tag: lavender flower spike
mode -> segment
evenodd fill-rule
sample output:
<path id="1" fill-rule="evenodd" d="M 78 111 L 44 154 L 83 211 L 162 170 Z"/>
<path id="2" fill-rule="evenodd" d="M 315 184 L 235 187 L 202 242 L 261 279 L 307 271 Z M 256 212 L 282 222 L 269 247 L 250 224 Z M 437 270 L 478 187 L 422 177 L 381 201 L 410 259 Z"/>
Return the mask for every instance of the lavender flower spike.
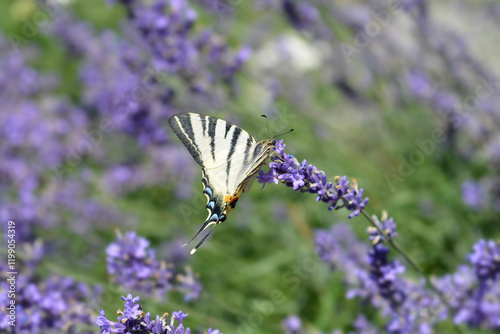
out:
<path id="1" fill-rule="evenodd" d="M 101 334 L 119 333 L 130 334 L 191 334 L 191 328 L 184 328 L 183 320 L 189 315 L 180 311 L 173 313 L 169 324 L 167 321 L 168 312 L 161 316 L 157 315 L 153 321 L 150 312 L 146 313 L 142 310 L 142 306 L 138 304 L 139 300 L 138 296 L 133 298 L 129 293 L 126 297 L 121 296 L 125 303 L 125 307 L 124 311 L 118 310 L 117 313 L 119 316 L 117 322 L 107 319 L 104 311 L 100 310 L 100 316 L 98 316 L 96 323 L 101 328 Z M 220 334 L 224 334 L 217 329 L 210 328 L 207 333 Z"/>
<path id="2" fill-rule="evenodd" d="M 495 281 L 500 274 L 500 245 L 492 240 L 488 240 L 488 241 L 481 239 L 473 246 L 473 252 L 468 257 L 468 259 L 472 265 L 474 265 L 477 278 L 481 281 L 485 281 L 490 280 Z"/>
<path id="3" fill-rule="evenodd" d="M 107 268 L 109 273 L 117 283 L 128 289 L 141 292 L 150 295 L 162 296 L 166 292 L 172 289 L 171 280 L 173 276 L 173 272 L 164 262 L 156 260 L 154 249 L 150 248 L 149 241 L 145 238 L 138 235 L 132 231 L 122 235 L 118 232 L 118 238 L 107 247 L 106 252 Z"/>
<path id="4" fill-rule="evenodd" d="M 269 165 L 270 170 L 266 173 L 261 170 L 257 177 L 260 183 L 276 183 L 281 182 L 290 187 L 295 191 L 307 192 L 317 194 L 316 200 L 330 204 L 328 210 L 345 208 L 352 212 L 349 216 L 350 219 L 358 215 L 368 202 L 368 198 L 363 198 L 363 189 L 358 189 L 357 184 L 354 179 L 351 186 L 346 176 L 341 177 L 337 176 L 334 179 L 334 183 L 328 181 L 325 173 L 304 160 L 300 164 L 295 157 L 284 152 L 285 146 L 282 139 L 276 142 L 275 152 L 278 153 L 271 158 L 273 160 Z"/>

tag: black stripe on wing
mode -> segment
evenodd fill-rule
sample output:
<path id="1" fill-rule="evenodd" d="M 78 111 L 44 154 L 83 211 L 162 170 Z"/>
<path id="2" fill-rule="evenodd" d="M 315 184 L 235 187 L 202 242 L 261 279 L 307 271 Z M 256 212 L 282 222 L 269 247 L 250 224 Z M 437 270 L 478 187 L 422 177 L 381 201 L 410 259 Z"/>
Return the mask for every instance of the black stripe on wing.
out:
<path id="1" fill-rule="evenodd" d="M 265 144 L 266 143 L 260 142 L 255 146 L 252 156 L 252 160 L 254 160 L 261 154 L 262 154 L 263 149 L 262 148 Z"/>
<path id="2" fill-rule="evenodd" d="M 218 120 L 216 118 L 210 117 L 209 118 L 208 135 L 211 139 L 211 144 L 210 142 L 211 150 L 211 154 L 214 161 L 215 161 L 215 140 L 216 128 Z"/>
<path id="3" fill-rule="evenodd" d="M 201 120 L 203 132 L 203 136 L 204 136 L 208 135 L 206 133 L 206 121 L 207 117 L 205 116 L 201 116 Z"/>
<path id="4" fill-rule="evenodd" d="M 255 140 L 251 137 L 250 136 L 247 140 L 247 144 L 244 153 L 244 158 L 243 163 L 241 167 L 241 169 L 239 173 L 241 175 L 246 168 L 249 161 L 249 155 L 251 146 L 255 143 Z"/>
<path id="5" fill-rule="evenodd" d="M 225 130 L 224 139 L 226 139 L 228 133 L 233 125 L 229 124 L 231 123 L 226 122 L 226 126 Z"/>
<path id="6" fill-rule="evenodd" d="M 193 158 L 199 165 L 203 167 L 203 162 L 200 157 L 201 155 L 199 148 L 194 139 L 195 138 L 192 125 L 192 114 L 180 114 L 173 116 L 169 119 L 169 123 L 172 129 L 186 147 Z"/>
<path id="7" fill-rule="evenodd" d="M 235 151 L 236 143 L 242 131 L 239 127 L 235 127 L 231 141 L 230 148 L 227 158 L 226 177 L 226 186 L 228 186 L 229 182 L 229 177 L 231 166 L 231 159 Z"/>

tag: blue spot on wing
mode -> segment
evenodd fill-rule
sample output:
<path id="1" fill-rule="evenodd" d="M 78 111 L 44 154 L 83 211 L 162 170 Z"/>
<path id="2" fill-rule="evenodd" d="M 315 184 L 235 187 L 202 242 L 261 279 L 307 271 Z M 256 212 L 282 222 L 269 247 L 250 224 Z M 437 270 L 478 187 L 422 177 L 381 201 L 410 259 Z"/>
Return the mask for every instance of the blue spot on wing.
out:
<path id="1" fill-rule="evenodd" d="M 208 186 L 207 186 L 204 191 L 204 193 L 209 194 L 207 195 L 212 196 L 213 194 L 213 193 L 212 189 Z"/>
<path id="2" fill-rule="evenodd" d="M 207 209 L 208 208 L 212 210 L 213 210 L 215 206 L 215 202 L 214 201 L 210 201 L 207 205 Z"/>

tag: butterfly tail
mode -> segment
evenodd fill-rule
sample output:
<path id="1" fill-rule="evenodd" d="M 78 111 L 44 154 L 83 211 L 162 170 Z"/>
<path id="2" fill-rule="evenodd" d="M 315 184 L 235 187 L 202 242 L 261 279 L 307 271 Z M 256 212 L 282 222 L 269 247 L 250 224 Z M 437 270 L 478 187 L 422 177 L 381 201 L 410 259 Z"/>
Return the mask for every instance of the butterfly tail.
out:
<path id="1" fill-rule="evenodd" d="M 182 246 L 183 247 L 190 243 L 202 232 L 212 225 L 215 225 L 222 222 L 226 220 L 226 215 L 224 214 L 219 215 L 215 213 L 210 216 L 210 218 L 206 220 L 199 230 L 191 240 Z M 205 240 L 211 232 L 211 231 L 206 235 L 205 235 L 198 245 L 194 248 L 194 251 L 190 251 L 192 255 L 196 250 Z"/>
<path id="2" fill-rule="evenodd" d="M 203 243 L 208 237 L 211 233 L 212 233 L 213 229 L 209 231 L 201 240 L 191 251 L 190 253 L 191 255 L 195 253 L 197 250 Z"/>
<path id="3" fill-rule="evenodd" d="M 213 221 L 207 220 L 201 227 L 198 232 L 194 235 L 195 236 L 181 247 L 183 247 L 187 245 L 193 241 L 197 236 L 211 225 L 216 224 L 218 223 Z"/>

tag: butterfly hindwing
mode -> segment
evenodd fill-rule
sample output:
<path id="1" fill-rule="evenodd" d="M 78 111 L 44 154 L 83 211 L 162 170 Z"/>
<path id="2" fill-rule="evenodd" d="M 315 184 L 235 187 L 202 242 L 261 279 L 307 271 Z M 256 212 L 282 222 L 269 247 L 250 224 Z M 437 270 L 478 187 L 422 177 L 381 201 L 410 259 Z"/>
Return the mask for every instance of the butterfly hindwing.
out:
<path id="1" fill-rule="evenodd" d="M 208 211 L 208 215 L 204 225 L 201 227 L 200 231 L 204 229 L 209 223 L 216 223 L 223 222 L 226 218 L 223 212 L 224 210 L 225 204 L 224 200 L 225 196 L 224 192 L 220 192 L 214 184 L 210 180 L 210 176 L 207 174 L 205 169 L 202 169 L 202 183 L 204 188 L 203 192 L 207 198 L 207 203 L 206 207 Z"/>
<path id="2" fill-rule="evenodd" d="M 191 113 L 183 113 L 174 116 L 169 119 L 170 126 L 181 140 L 197 163 L 202 167 L 202 175 L 203 191 L 208 199 L 206 208 L 209 212 L 207 219 L 200 229 L 199 233 L 211 225 L 223 222 L 226 218 L 226 214 L 233 210 L 241 194 L 247 192 L 253 181 L 254 176 L 258 172 L 268 156 L 275 140 L 266 140 L 258 142 L 249 134 L 242 129 L 223 120 L 208 116 Z"/>

